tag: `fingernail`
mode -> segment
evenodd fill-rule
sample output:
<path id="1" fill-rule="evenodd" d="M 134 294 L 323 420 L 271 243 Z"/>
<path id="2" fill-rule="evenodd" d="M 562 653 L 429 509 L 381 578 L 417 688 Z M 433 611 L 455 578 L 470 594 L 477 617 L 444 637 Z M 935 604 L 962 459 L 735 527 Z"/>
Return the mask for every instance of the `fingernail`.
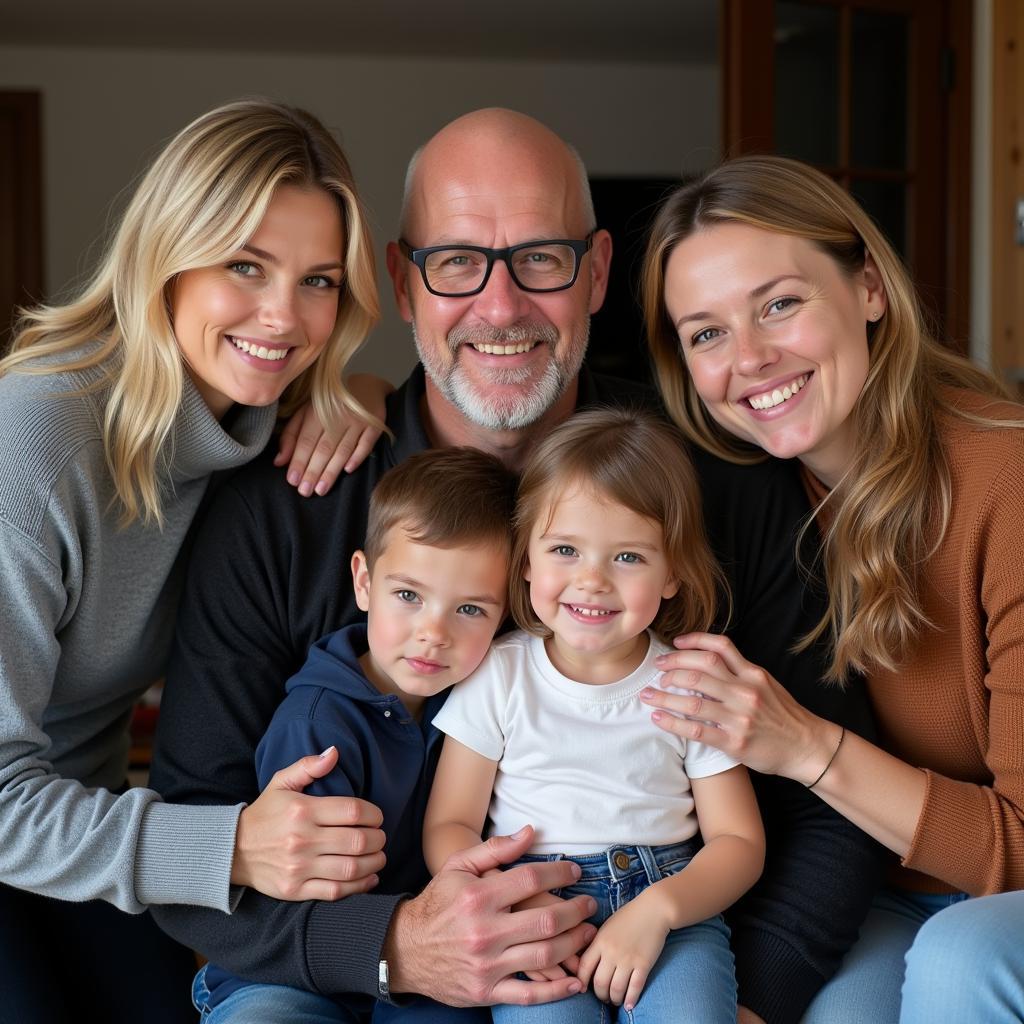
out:
<path id="1" fill-rule="evenodd" d="M 528 826 L 524 825 L 519 830 L 512 834 L 511 834 L 510 838 L 517 839 L 523 837 L 526 833 Z"/>
<path id="2" fill-rule="evenodd" d="M 299 486 L 299 493 L 304 496 L 309 496 L 312 492 L 312 488 L 311 484 L 307 481 L 303 481 Z"/>
<path id="3" fill-rule="evenodd" d="M 590 901 L 589 906 L 590 908 L 589 913 L 594 914 L 597 910 L 597 901 L 593 898 L 589 898 Z"/>
<path id="4" fill-rule="evenodd" d="M 288 471 L 287 478 L 290 485 L 297 486 L 302 476 L 297 470 Z"/>
<path id="5" fill-rule="evenodd" d="M 654 711 L 651 715 L 652 720 L 656 722 L 661 720 L 664 714 L 660 711 Z"/>
<path id="6" fill-rule="evenodd" d="M 578 879 L 582 875 L 582 870 L 580 866 L 575 862 L 570 862 L 574 879 Z"/>
<path id="7" fill-rule="evenodd" d="M 578 994 L 582 989 L 582 985 L 577 981 L 570 983 L 567 991 L 571 994 Z"/>
<path id="8" fill-rule="evenodd" d="M 318 755 L 319 759 L 324 759 L 335 749 L 333 745 L 331 745 Z"/>
<path id="9" fill-rule="evenodd" d="M 321 496 L 326 493 L 327 489 L 327 484 L 323 481 L 318 481 L 314 489 L 317 494 Z"/>
<path id="10" fill-rule="evenodd" d="M 655 695 L 654 689 L 649 688 L 645 688 L 639 695 L 641 699 L 652 699 Z"/>

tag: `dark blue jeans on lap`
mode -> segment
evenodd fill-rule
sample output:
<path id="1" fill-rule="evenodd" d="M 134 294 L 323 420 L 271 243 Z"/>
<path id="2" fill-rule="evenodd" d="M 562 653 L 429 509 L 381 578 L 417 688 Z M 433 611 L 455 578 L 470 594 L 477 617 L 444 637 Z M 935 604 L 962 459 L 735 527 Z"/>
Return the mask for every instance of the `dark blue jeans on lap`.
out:
<path id="1" fill-rule="evenodd" d="M 194 1004 L 199 1011 L 201 1024 L 294 1024 L 300 1020 L 303 1024 L 492 1024 L 489 1008 L 454 1008 L 417 996 L 399 1006 L 375 1001 L 364 995 L 356 995 L 346 1001 L 344 996 L 334 998 L 292 987 L 267 984 L 250 984 L 236 990 L 212 1007 L 208 1006 L 209 992 L 206 983 L 206 967 L 196 974 L 192 990 Z"/>
<path id="2" fill-rule="evenodd" d="M 194 954 L 162 933 L 148 913 L 133 916 L 99 900 L 75 904 L 29 893 L 0 884 L 0 1024 L 22 1024 L 40 1022 L 47 1024 L 77 1024 L 84 1020 L 101 1020 L 108 1024 L 196 1024 L 189 998 L 190 982 L 195 970 Z"/>

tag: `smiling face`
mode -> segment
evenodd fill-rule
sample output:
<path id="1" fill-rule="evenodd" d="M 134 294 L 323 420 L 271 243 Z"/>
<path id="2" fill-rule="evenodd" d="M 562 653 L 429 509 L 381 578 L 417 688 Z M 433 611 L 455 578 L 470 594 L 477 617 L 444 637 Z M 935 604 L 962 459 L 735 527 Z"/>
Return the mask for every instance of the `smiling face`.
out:
<path id="1" fill-rule="evenodd" d="M 572 408 L 573 388 L 588 343 L 589 317 L 603 302 L 611 245 L 607 232 L 596 232 L 592 250 L 581 258 L 578 280 L 566 290 L 544 294 L 524 291 L 514 283 L 505 264 L 496 260 L 486 287 L 477 295 L 452 298 L 428 293 L 417 268 L 391 244 L 387 261 L 401 314 L 412 323 L 419 357 L 428 374 L 428 407 L 442 430 L 460 417 L 488 430 L 518 430 L 535 423 L 567 395 L 566 413 Z M 483 111 L 458 120 L 425 146 L 416 166 L 404 230 L 412 248 L 462 244 L 498 248 L 536 240 L 584 238 L 592 228 L 581 191 L 581 175 L 565 144 L 533 120 L 505 111 Z"/>
<path id="2" fill-rule="evenodd" d="M 335 201 L 326 191 L 285 185 L 277 189 L 256 232 L 243 247 L 219 265 L 186 271 L 178 276 L 171 291 L 172 326 L 188 372 L 213 414 L 219 418 L 235 403 L 254 406 L 270 405 L 320 355 L 333 331 L 337 316 L 342 273 L 343 234 L 341 216 Z"/>
<path id="3" fill-rule="evenodd" d="M 710 226 L 689 236 L 672 251 L 665 267 L 665 302 L 695 388 L 711 416 L 726 430 L 780 458 L 798 457 L 824 482 L 833 487 L 851 463 L 856 441 L 853 411 L 867 378 L 869 358 L 866 324 L 885 312 L 885 298 L 874 263 L 868 258 L 862 271 L 849 276 L 830 256 L 805 239 L 733 222 Z"/>
<path id="4" fill-rule="evenodd" d="M 362 550 L 353 555 L 352 569 L 357 605 L 368 614 L 368 652 L 360 660 L 367 677 L 381 692 L 397 694 L 411 713 L 416 714 L 423 700 L 466 678 L 482 662 L 505 611 L 509 553 L 504 545 L 481 545 L 441 548 L 413 541 L 400 525 L 390 530 L 371 571 Z"/>
<path id="5" fill-rule="evenodd" d="M 530 603 L 541 622 L 553 633 L 546 647 L 554 665 L 565 675 L 582 682 L 605 683 L 620 680 L 638 667 L 648 648 L 645 631 L 655 619 L 663 599 L 674 596 L 678 589 L 665 555 L 661 525 L 587 489 L 574 485 L 543 511 L 531 529 L 526 577 L 530 584 Z"/>

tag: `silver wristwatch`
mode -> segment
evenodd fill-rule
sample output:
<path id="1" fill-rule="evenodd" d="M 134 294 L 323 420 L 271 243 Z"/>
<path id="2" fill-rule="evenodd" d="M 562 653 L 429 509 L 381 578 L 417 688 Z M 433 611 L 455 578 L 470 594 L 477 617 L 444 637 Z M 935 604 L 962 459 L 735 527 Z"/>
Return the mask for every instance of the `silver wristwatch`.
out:
<path id="1" fill-rule="evenodd" d="M 386 1001 L 390 999 L 390 988 L 389 967 L 387 959 L 380 959 L 378 966 L 378 998 Z"/>

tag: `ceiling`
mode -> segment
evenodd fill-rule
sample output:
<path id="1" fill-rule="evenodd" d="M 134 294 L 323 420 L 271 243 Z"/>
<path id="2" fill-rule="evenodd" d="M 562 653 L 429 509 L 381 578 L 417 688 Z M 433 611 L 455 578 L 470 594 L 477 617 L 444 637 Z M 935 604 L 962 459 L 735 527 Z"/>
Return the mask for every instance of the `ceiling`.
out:
<path id="1" fill-rule="evenodd" d="M 277 0 L 29 0 L 0 0 L 0 45 L 99 46 L 402 56 L 708 63 L 717 62 L 717 0 L 301 0 L 293 5 Z"/>

